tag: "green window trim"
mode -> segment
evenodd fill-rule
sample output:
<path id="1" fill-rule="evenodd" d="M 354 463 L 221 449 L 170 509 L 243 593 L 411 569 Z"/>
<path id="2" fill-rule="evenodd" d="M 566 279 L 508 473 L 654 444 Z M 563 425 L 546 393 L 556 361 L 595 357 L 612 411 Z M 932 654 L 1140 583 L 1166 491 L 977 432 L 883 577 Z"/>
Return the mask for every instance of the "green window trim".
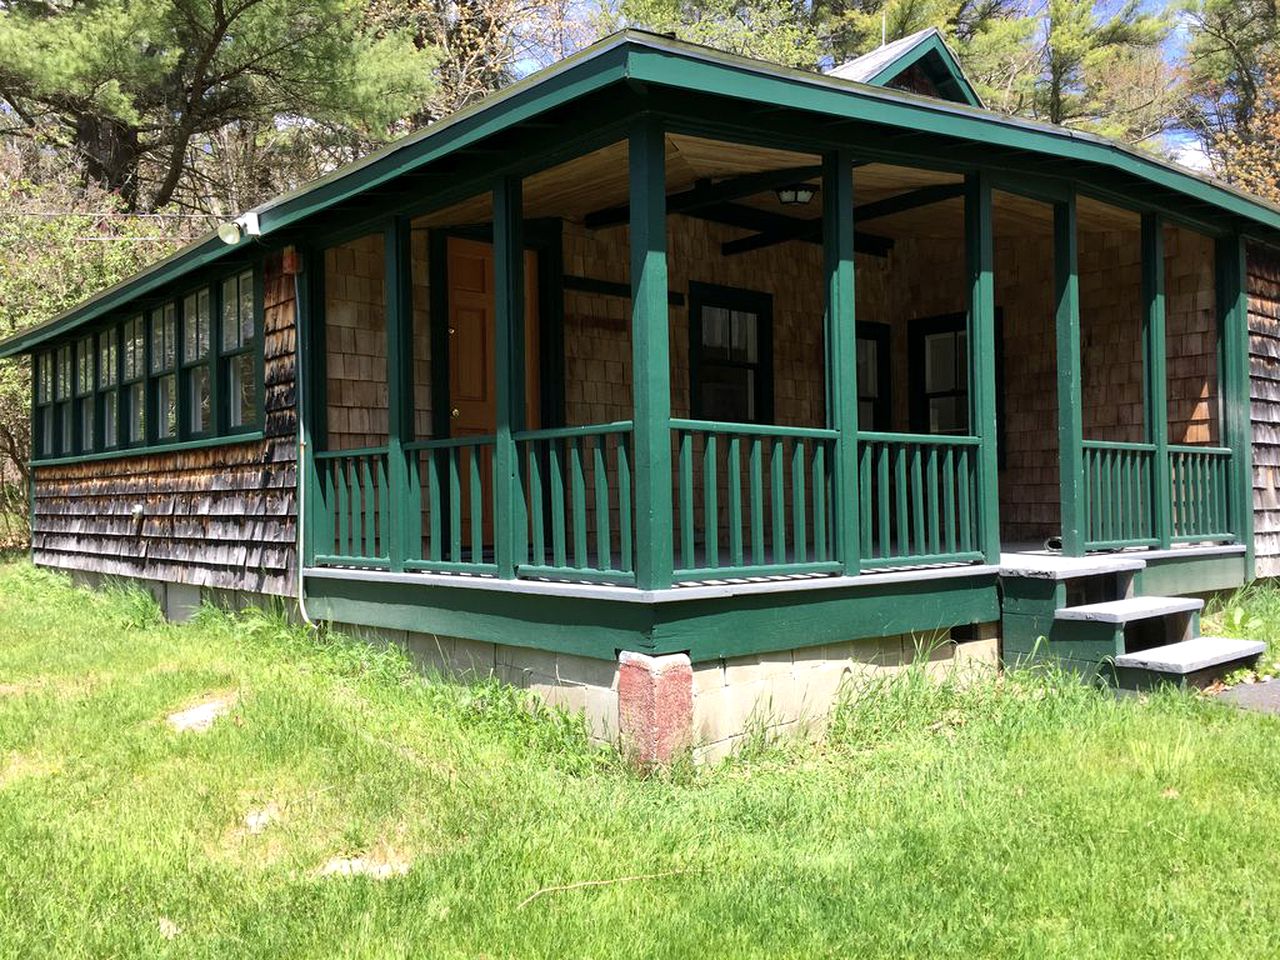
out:
<path id="1" fill-rule="evenodd" d="M 155 303 L 57 343 L 33 357 L 32 465 L 43 465 L 105 459 L 261 439 L 264 419 L 263 282 L 259 263 L 217 277 L 174 298 Z M 199 430 L 192 422 L 193 383 L 201 398 Z M 246 399 L 233 410 L 229 401 L 236 393 Z"/>
<path id="2" fill-rule="evenodd" d="M 740 418 L 740 422 L 771 424 L 774 418 L 773 369 L 772 296 L 767 293 L 698 282 L 690 282 L 688 299 L 690 410 L 692 419 L 726 420 L 720 416 L 708 416 L 703 388 L 706 382 L 707 368 L 711 366 L 749 371 L 753 394 L 751 415 Z M 705 309 L 718 309 L 733 313 L 743 313 L 755 316 L 755 359 L 742 360 L 726 357 L 710 359 L 704 355 L 705 346 L 704 313 Z"/>
<path id="3" fill-rule="evenodd" d="M 78 339 L 75 348 L 75 411 L 76 450 L 83 453 L 92 453 L 95 449 L 97 436 L 96 367 L 96 340 L 91 334 Z"/>
<path id="4" fill-rule="evenodd" d="M 222 277 L 218 286 L 218 319 L 216 334 L 218 361 L 218 393 L 222 399 L 218 412 L 222 435 L 231 435 L 255 429 L 261 425 L 263 381 L 262 321 L 260 271 L 249 267 Z"/>

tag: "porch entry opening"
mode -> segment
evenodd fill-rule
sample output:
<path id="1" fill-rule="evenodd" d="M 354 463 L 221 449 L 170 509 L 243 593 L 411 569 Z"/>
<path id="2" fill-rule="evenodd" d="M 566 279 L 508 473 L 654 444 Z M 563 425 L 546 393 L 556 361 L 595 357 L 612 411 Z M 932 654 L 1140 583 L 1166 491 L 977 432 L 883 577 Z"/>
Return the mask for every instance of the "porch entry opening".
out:
<path id="1" fill-rule="evenodd" d="M 452 438 L 493 438 L 497 429 L 495 369 L 495 320 L 494 255 L 492 243 L 451 236 L 447 238 L 447 331 L 449 406 L 448 436 Z M 492 558 L 494 510 L 473 508 L 473 498 L 478 496 L 481 504 L 491 504 L 494 496 L 492 444 L 462 446 L 458 468 L 465 476 L 479 475 L 479 484 L 459 484 L 456 508 L 461 515 L 461 536 L 466 543 L 475 543 L 473 525 L 479 517 L 479 536 L 483 554 Z M 538 264 L 537 251 L 526 251 L 524 271 L 525 335 L 524 339 L 525 409 L 529 428 L 540 427 Z M 436 469 L 429 461 L 426 469 Z"/>

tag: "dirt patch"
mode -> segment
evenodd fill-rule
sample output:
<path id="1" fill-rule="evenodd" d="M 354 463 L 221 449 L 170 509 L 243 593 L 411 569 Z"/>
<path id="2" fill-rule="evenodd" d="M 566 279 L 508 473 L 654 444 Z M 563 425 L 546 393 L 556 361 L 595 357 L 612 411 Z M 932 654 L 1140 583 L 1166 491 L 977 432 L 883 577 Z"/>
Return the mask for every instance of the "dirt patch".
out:
<path id="1" fill-rule="evenodd" d="M 366 853 L 349 857 L 333 857 L 317 872 L 320 877 L 340 876 L 344 877 L 357 876 L 365 876 L 378 880 L 385 880 L 408 873 L 411 865 L 409 860 L 388 846 L 381 845 Z"/>
<path id="2" fill-rule="evenodd" d="M 201 733 L 209 731 L 217 719 L 229 713 L 234 707 L 237 701 L 237 696 L 233 691 L 209 696 L 199 702 L 167 716 L 167 721 L 171 728 L 177 732 L 188 732 Z"/>

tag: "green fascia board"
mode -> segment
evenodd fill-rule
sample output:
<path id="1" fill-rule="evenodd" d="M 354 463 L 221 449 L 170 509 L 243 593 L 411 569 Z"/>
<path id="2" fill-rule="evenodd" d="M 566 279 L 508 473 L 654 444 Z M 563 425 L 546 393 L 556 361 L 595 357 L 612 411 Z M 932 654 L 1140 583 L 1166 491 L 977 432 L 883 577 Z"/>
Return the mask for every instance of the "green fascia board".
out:
<path id="1" fill-rule="evenodd" d="M 984 104 L 964 73 L 953 53 L 939 35 L 935 33 L 910 49 L 887 65 L 866 82 L 872 85 L 885 87 L 901 74 L 926 58 L 930 58 L 943 73 L 949 87 L 969 105 L 976 108 L 983 108 Z M 944 84 L 939 84 L 940 90 Z"/>
<path id="2" fill-rule="evenodd" d="M 841 119 L 1013 149 L 1109 168 L 1175 192 L 1256 226 L 1261 240 L 1268 231 L 1280 236 L 1280 208 L 1096 135 L 1002 115 L 964 104 L 817 74 L 732 55 L 630 29 L 611 36 L 557 64 L 292 193 L 255 207 L 261 234 L 228 246 L 212 234 L 60 315 L 0 343 L 0 359 L 29 351 L 87 322 L 91 322 L 225 258 L 244 255 L 256 244 L 284 243 L 289 231 L 332 207 L 555 108 L 617 83 L 671 88 L 680 93 L 712 95 L 821 114 Z"/>

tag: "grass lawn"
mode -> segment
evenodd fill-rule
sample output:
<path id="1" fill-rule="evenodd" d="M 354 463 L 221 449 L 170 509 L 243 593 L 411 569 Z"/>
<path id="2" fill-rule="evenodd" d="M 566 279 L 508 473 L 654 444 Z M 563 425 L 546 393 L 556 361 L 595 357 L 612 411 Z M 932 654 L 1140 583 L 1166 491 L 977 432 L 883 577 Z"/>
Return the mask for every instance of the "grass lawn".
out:
<path id="1" fill-rule="evenodd" d="M 961 690 L 907 674 L 846 707 L 824 747 L 761 749 L 717 767 L 642 778 L 590 747 L 576 720 L 526 708 L 520 696 L 493 684 L 467 688 L 423 680 L 399 654 L 335 638 L 319 642 L 269 616 L 205 614 L 196 625 L 165 626 L 149 603 L 127 593 L 89 594 L 17 560 L 0 566 L 0 955 L 7 957 L 852 957 L 1273 957 L 1280 890 L 1280 722 L 1174 693 L 1121 701 L 1081 686 L 1027 673 Z M 167 715 L 221 693 L 236 704 L 205 733 L 172 731 Z M 380 867 L 383 877 L 344 874 L 344 857 Z M 551 886 L 647 875 L 660 876 L 543 892 Z M 1260 592 L 1245 602 L 1280 611 L 1274 597 Z"/>

